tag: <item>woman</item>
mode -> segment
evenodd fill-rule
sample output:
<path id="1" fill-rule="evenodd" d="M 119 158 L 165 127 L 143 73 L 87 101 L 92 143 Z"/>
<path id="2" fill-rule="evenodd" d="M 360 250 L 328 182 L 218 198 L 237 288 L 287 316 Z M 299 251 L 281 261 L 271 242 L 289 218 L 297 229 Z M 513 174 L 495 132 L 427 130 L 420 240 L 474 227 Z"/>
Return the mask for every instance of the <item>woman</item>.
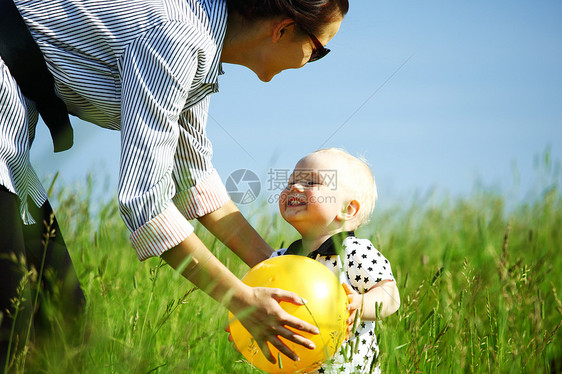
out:
<path id="1" fill-rule="evenodd" d="M 160 256 L 192 282 L 236 314 L 253 309 L 242 321 L 271 361 L 275 361 L 266 346 L 267 341 L 294 360 L 298 358 L 278 337 L 282 337 L 311 348 L 313 343 L 283 326 L 315 334 L 316 328 L 283 312 L 278 301 L 302 303 L 296 294 L 280 290 L 247 287 L 215 258 L 193 232 L 188 219 L 197 219 L 250 266 L 270 257 L 272 250 L 247 222 L 230 199 L 211 161 L 212 148 L 205 132 L 210 94 L 218 91 L 217 80 L 222 62 L 247 66 L 263 81 L 269 81 L 282 70 L 300 67 L 325 55 L 329 51 L 324 47 L 337 32 L 348 7 L 348 0 L 167 0 L 157 1 L 55 0 L 51 1 L 13 0 L 54 78 L 55 90 L 69 113 L 106 128 L 121 131 L 121 153 L 118 197 L 122 216 L 131 233 L 131 242 L 141 261 L 152 256 Z M 0 299 L 2 312 L 12 307 L 9 300 L 17 295 L 17 286 L 26 270 L 17 259 L 25 258 L 28 265 L 34 261 L 58 272 L 67 296 L 65 310 L 79 310 L 84 300 L 67 251 L 48 203 L 46 194 L 29 162 L 29 149 L 33 140 L 39 110 L 46 123 L 50 105 L 42 105 L 40 99 L 32 101 L 25 82 L 14 73 L 22 64 L 9 63 L 11 55 L 9 50 L 0 60 L 0 196 L 1 236 L 0 282 L 4 285 Z M 56 150 L 68 147 L 68 136 L 56 137 L 57 132 L 69 134 L 64 125 L 60 131 L 51 129 Z M 1 339 L 5 350 L 11 320 L 3 318 Z M 41 245 L 42 220 L 47 221 L 52 237 Z M 19 333 L 19 342 L 26 340 L 24 331 Z M 30 305 L 24 306 L 22 314 L 29 313 Z"/>

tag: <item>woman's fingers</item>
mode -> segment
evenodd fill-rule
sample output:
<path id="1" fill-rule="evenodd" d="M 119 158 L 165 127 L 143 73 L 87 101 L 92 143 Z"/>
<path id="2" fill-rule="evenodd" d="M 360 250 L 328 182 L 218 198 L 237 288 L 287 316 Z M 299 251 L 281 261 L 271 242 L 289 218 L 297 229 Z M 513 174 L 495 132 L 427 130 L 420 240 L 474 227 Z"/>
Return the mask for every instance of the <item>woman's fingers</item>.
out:
<path id="1" fill-rule="evenodd" d="M 282 326 L 284 325 L 295 329 L 300 331 L 305 332 L 316 335 L 320 333 L 318 327 L 312 324 L 302 320 L 295 317 L 290 314 L 283 311 L 283 316 L 280 321 Z M 287 336 L 283 336 L 290 340 L 295 341 Z M 307 339 L 303 338 L 307 342 L 311 342 Z M 299 344 L 304 345 L 296 341 L 295 342 Z"/>
<path id="2" fill-rule="evenodd" d="M 284 343 L 287 341 L 293 342 L 309 349 L 315 349 L 314 343 L 302 335 L 303 333 L 318 334 L 320 330 L 311 323 L 301 320 L 291 315 L 281 308 L 278 302 L 288 302 L 297 305 L 303 305 L 304 301 L 300 296 L 295 293 L 279 289 L 257 287 L 252 289 L 254 295 L 249 305 L 256 309 L 245 317 L 241 318 L 241 322 L 255 339 L 263 354 L 270 362 L 275 363 L 277 359 L 271 354 L 270 347 L 274 347 L 286 356 L 295 361 L 299 359 L 297 355 Z M 284 338 L 285 342 L 279 338 Z"/>
<path id="3" fill-rule="evenodd" d="M 288 357 L 292 360 L 294 361 L 298 361 L 299 359 L 298 355 L 291 350 L 282 340 L 277 337 L 279 336 L 272 336 L 268 341 L 278 350 L 283 354 Z M 268 358 L 272 363 L 276 363 L 275 359 L 271 360 Z"/>
<path id="4" fill-rule="evenodd" d="M 272 355 L 269 344 L 276 348 L 280 352 L 294 361 L 298 361 L 299 359 L 298 355 L 291 350 L 278 336 L 281 336 L 288 340 L 301 344 L 307 347 L 311 344 L 311 342 L 294 332 L 282 326 L 278 325 L 279 326 L 271 326 L 269 330 L 269 334 L 264 334 L 261 338 L 257 338 L 258 333 L 254 334 L 253 335 L 260 349 L 268 361 L 274 364 L 276 363 L 276 358 Z"/>
<path id="5" fill-rule="evenodd" d="M 273 356 L 270 350 L 266 340 L 264 340 L 260 341 L 256 340 L 257 343 L 260 348 L 261 352 L 263 353 L 267 360 L 273 364 L 277 363 L 276 362 L 276 360 Z"/>
<path id="6" fill-rule="evenodd" d="M 275 335 L 281 336 L 286 339 L 297 344 L 304 346 L 309 349 L 315 349 L 314 343 L 296 332 L 284 326 L 280 326 L 277 330 L 277 334 Z"/>
<path id="7" fill-rule="evenodd" d="M 302 320 L 286 312 L 278 303 L 287 302 L 302 306 L 306 301 L 295 293 L 279 289 L 258 287 L 251 287 L 250 296 L 245 299 L 245 304 L 240 305 L 238 309 L 240 321 L 253 337 L 264 355 L 270 362 L 275 363 L 276 359 L 272 354 L 270 349 L 274 347 L 286 356 L 295 361 L 299 359 L 297 354 L 292 351 L 285 343 L 289 341 L 303 346 L 309 349 L 315 349 L 314 343 L 301 335 L 304 333 L 319 334 L 318 327 L 308 322 Z"/>
<path id="8" fill-rule="evenodd" d="M 305 332 L 313 334 L 319 334 L 319 328 L 310 323 L 302 320 L 286 312 L 277 304 L 276 312 L 278 324 L 272 327 L 273 335 L 269 341 L 281 352 L 293 360 L 298 360 L 298 356 L 289 349 L 278 337 L 279 335 L 287 340 L 303 346 L 309 349 L 315 349 L 314 343 L 300 334 L 301 332 Z M 292 303 L 298 305 L 303 305 L 305 301 L 298 294 L 280 289 L 270 289 L 271 296 L 278 303 L 282 301 Z"/>
<path id="9" fill-rule="evenodd" d="M 269 347 L 266 343 L 267 341 L 283 354 L 294 361 L 298 361 L 299 359 L 298 355 L 291 350 L 280 337 L 282 337 L 287 340 L 304 346 L 309 349 L 314 349 L 316 345 L 292 330 L 282 326 L 280 326 L 275 329 L 275 333 L 270 336 L 267 340 L 264 340 L 260 346 L 266 357 L 270 362 L 275 363 L 274 357 L 271 354 Z"/>
<path id="10" fill-rule="evenodd" d="M 281 325 L 285 325 L 296 329 L 302 331 L 310 333 L 315 335 L 320 333 L 318 327 L 310 323 L 297 318 L 286 312 L 281 308 L 279 307 L 279 314 Z M 303 305 L 306 301 L 299 296 L 295 293 L 279 289 L 272 289 L 272 297 L 278 302 L 283 301 L 292 303 L 298 305 Z M 284 337 L 299 344 L 304 345 L 286 336 Z M 311 343 L 307 338 L 306 341 Z"/>
<path id="11" fill-rule="evenodd" d="M 268 291 L 273 298 L 278 302 L 283 301 L 292 303 L 296 305 L 303 305 L 307 302 L 297 294 L 293 292 L 281 289 L 275 288 L 269 288 Z"/>

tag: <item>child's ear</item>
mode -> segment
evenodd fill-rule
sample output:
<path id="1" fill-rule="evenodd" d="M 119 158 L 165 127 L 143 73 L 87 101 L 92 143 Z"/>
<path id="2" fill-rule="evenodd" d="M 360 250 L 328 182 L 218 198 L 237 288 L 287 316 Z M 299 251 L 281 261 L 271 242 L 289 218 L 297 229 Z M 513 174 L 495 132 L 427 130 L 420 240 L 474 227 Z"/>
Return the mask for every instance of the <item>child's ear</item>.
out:
<path id="1" fill-rule="evenodd" d="M 350 200 L 338 216 L 340 220 L 348 221 L 356 217 L 359 211 L 360 207 L 360 203 L 356 200 Z"/>

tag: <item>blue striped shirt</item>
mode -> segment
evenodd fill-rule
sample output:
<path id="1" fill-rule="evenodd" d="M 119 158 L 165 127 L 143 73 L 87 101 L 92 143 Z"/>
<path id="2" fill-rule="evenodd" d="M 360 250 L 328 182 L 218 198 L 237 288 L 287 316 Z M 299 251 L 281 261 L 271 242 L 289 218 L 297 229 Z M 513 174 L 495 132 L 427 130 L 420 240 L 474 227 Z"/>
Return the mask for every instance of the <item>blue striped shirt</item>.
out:
<path id="1" fill-rule="evenodd" d="M 131 233 L 131 242 L 141 260 L 160 254 L 184 240 L 194 230 L 188 221 L 218 209 L 228 201 L 229 197 L 211 161 L 212 147 L 205 130 L 210 94 L 218 91 L 218 78 L 220 67 L 220 54 L 226 29 L 227 10 L 225 0 L 15 0 L 16 4 L 44 55 L 48 66 L 55 79 L 57 92 L 66 103 L 69 113 L 105 128 L 121 131 L 121 153 L 118 197 L 122 216 Z M 18 181 L 17 175 L 35 175 L 29 163 L 27 139 L 16 139 L 15 146 L 21 148 L 21 162 L 15 162 L 1 155 L 4 147 L 0 145 L 0 163 L 6 163 L 9 173 L 0 173 L 0 182 L 23 198 L 30 195 L 38 205 L 47 198 L 36 177 L 28 177 L 25 183 Z M 27 119 L 32 135 L 36 125 Z M 15 125 L 1 123 L 2 127 Z"/>

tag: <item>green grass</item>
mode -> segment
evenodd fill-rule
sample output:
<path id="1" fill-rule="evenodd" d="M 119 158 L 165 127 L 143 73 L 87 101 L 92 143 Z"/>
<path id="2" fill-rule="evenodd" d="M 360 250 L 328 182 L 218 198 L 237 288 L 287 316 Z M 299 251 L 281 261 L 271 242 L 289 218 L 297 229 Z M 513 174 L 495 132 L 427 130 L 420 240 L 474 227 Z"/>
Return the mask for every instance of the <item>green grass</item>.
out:
<path id="1" fill-rule="evenodd" d="M 378 324 L 377 331 L 381 352 L 379 359 L 383 372 L 396 373 L 417 372 L 483 373 L 562 372 L 562 342 L 560 329 L 562 318 L 562 258 L 559 253 L 562 245 L 562 195 L 555 185 L 547 189 L 534 201 L 513 207 L 506 213 L 506 199 L 492 191 L 480 191 L 467 198 L 452 199 L 433 195 L 426 203 L 417 202 L 376 213 L 371 226 L 360 229 L 359 235 L 370 238 L 391 261 L 401 294 L 402 305 L 397 313 Z M 231 346 L 224 331 L 227 318 L 226 310 L 172 271 L 157 258 L 139 264 L 129 243 L 127 231 L 119 216 L 116 202 L 94 206 L 90 200 L 91 188 L 79 190 L 62 190 L 55 196 L 57 213 L 78 274 L 88 301 L 85 327 L 74 332 L 73 337 L 63 336 L 57 328 L 53 328 L 54 339 L 32 350 L 26 357 L 26 373 L 256 373 Z M 277 216 L 261 212 L 249 215 L 256 228 L 275 249 L 294 240 L 297 234 Z M 214 253 L 240 277 L 248 268 L 201 227 L 197 225 L 196 232 Z M 21 367 L 12 372 L 24 372 Z"/>

